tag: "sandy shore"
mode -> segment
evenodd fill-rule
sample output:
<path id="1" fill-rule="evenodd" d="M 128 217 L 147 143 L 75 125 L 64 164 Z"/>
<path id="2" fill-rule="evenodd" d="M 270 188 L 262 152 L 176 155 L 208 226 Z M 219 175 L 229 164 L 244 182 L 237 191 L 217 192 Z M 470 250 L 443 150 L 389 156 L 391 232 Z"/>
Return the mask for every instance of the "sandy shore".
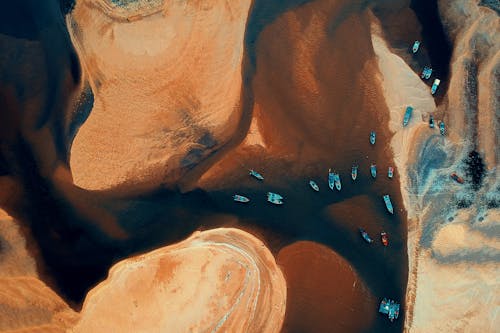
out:
<path id="1" fill-rule="evenodd" d="M 235 332 L 239 331 L 252 332 L 279 332 L 284 318 L 286 297 L 286 285 L 283 275 L 277 266 L 272 255 L 261 241 L 247 233 L 236 229 L 215 229 L 209 231 L 197 232 L 185 241 L 140 256 L 127 259 L 112 267 L 107 279 L 89 292 L 82 309 L 80 321 L 73 331 L 82 333 L 103 331 L 110 332 L 188 332 L 216 331 Z"/>

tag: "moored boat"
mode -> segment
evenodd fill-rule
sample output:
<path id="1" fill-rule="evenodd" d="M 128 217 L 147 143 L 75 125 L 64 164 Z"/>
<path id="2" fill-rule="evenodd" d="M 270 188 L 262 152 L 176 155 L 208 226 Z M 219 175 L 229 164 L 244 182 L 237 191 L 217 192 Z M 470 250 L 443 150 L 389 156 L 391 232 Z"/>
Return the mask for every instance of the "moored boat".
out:
<path id="1" fill-rule="evenodd" d="M 358 167 L 357 165 L 353 165 L 352 168 L 351 172 L 351 176 L 353 180 L 356 180 L 358 171 Z"/>
<path id="2" fill-rule="evenodd" d="M 403 126 L 407 126 L 412 115 L 413 107 L 411 106 L 407 106 L 404 117 L 403 122 Z"/>
<path id="3" fill-rule="evenodd" d="M 433 71 L 431 67 L 427 66 L 425 66 L 422 72 L 421 77 L 423 79 L 429 79 L 432 74 L 432 70 Z"/>
<path id="4" fill-rule="evenodd" d="M 370 136 L 370 142 L 373 146 L 375 144 L 376 140 L 376 135 L 375 131 L 371 131 Z"/>
<path id="5" fill-rule="evenodd" d="M 372 243 L 373 241 L 368 234 L 363 228 L 359 228 L 359 231 L 364 240 L 368 243 Z"/>
<path id="6" fill-rule="evenodd" d="M 319 192 L 319 187 L 315 181 L 311 180 L 309 182 L 310 187 L 314 190 L 314 191 Z"/>
<path id="7" fill-rule="evenodd" d="M 334 172 L 334 183 L 337 190 L 339 191 L 341 190 L 341 186 L 340 175 L 338 173 Z"/>
<path id="8" fill-rule="evenodd" d="M 394 170 L 392 166 L 389 166 L 388 169 L 388 178 L 391 178 L 392 180 L 393 176 Z"/>
<path id="9" fill-rule="evenodd" d="M 445 134 L 445 123 L 442 121 L 440 121 L 439 126 L 440 134 L 444 136 Z"/>
<path id="10" fill-rule="evenodd" d="M 431 89 L 431 93 L 433 96 L 436 92 L 439 86 L 440 82 L 440 80 L 439 79 L 435 79 L 432 85 Z"/>
<path id="11" fill-rule="evenodd" d="M 250 171 L 249 169 L 249 174 L 255 178 L 259 180 L 264 180 L 264 178 L 261 174 L 256 171 L 252 169 Z"/>
<path id="12" fill-rule="evenodd" d="M 419 50 L 420 42 L 421 41 L 416 40 L 413 45 L 412 50 L 413 53 L 415 53 Z"/>
<path id="13" fill-rule="evenodd" d="M 372 163 L 370 167 L 370 171 L 373 178 L 376 178 L 377 172 L 376 168 L 376 164 L 374 164 Z"/>
<path id="14" fill-rule="evenodd" d="M 250 201 L 250 199 L 246 197 L 241 195 L 236 194 L 234 195 L 233 196 L 233 200 L 237 202 L 246 203 Z"/>
<path id="15" fill-rule="evenodd" d="M 267 201 L 276 205 L 282 205 L 283 203 L 283 197 L 277 193 L 269 192 L 267 194 Z"/>
<path id="16" fill-rule="evenodd" d="M 335 176 L 331 169 L 329 169 L 328 174 L 328 181 L 329 187 L 332 191 L 333 190 L 335 181 Z"/>
<path id="17" fill-rule="evenodd" d="M 386 233 L 387 232 L 382 231 L 381 234 L 381 241 L 384 246 L 388 246 L 388 237 Z"/>
<path id="18" fill-rule="evenodd" d="M 461 184 L 465 183 L 464 182 L 464 179 L 456 174 L 454 171 L 453 173 L 451 173 L 450 177 L 457 182 Z"/>
<path id="19" fill-rule="evenodd" d="M 383 198 L 387 209 L 392 215 L 394 212 L 392 202 L 391 203 L 390 196 L 388 195 L 384 195 Z"/>
<path id="20" fill-rule="evenodd" d="M 429 120 L 429 126 L 430 128 L 434 128 L 435 126 L 435 124 L 434 119 L 432 115 L 430 115 Z"/>
<path id="21" fill-rule="evenodd" d="M 379 312 L 383 314 L 387 314 L 389 319 L 391 322 L 398 318 L 399 314 L 400 306 L 400 304 L 395 302 L 394 300 L 383 298 L 383 299 L 380 304 L 379 308 Z"/>

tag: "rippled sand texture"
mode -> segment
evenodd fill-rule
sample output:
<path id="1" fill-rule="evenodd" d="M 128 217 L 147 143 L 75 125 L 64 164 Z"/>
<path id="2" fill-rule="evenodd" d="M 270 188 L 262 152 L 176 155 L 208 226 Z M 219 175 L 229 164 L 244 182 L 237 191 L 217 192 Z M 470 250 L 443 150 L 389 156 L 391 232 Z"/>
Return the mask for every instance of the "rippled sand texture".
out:
<path id="1" fill-rule="evenodd" d="M 376 305 L 376 301 L 365 286 L 363 282 L 347 261 L 330 249 L 322 245 L 313 242 L 301 241 L 288 246 L 282 249 L 277 256 L 278 263 L 282 268 L 286 276 L 289 290 L 287 297 L 287 312 L 283 332 L 362 332 L 370 327 L 370 323 L 374 318 L 375 314 L 373 310 Z M 356 319 L 360 314 L 364 315 L 362 320 Z"/>
<path id="2" fill-rule="evenodd" d="M 156 250 L 147 254 L 122 261 L 111 268 L 108 278 L 89 292 L 82 309 L 81 320 L 74 329 L 75 332 L 183 332 L 254 332 L 258 333 L 279 332 L 284 318 L 286 298 L 286 282 L 272 255 L 263 243 L 248 233 L 235 229 L 215 229 L 210 231 L 198 232 L 183 242 Z"/>
<path id="3" fill-rule="evenodd" d="M 71 36 L 83 66 L 84 78 L 89 81 L 95 97 L 94 105 L 90 115 L 77 134 L 71 149 L 71 167 L 75 184 L 88 189 L 104 189 L 128 182 L 142 183 L 147 182 L 162 183 L 177 180 L 185 169 L 193 166 L 215 149 L 226 143 L 236 130 L 240 117 L 241 66 L 243 53 L 243 39 L 251 0 L 229 2 L 220 0 L 206 1 L 176 1 L 154 2 L 127 10 L 111 6 L 104 0 L 95 1 L 81 0 L 67 20 Z"/>
<path id="4" fill-rule="evenodd" d="M 40 280 L 37 271 L 35 261 L 28 252 L 26 241 L 20 230 L 19 223 L 0 209 L 0 332 L 54 332 L 63 332 L 76 323 L 78 316 L 57 294 Z"/>
<path id="5" fill-rule="evenodd" d="M 408 247 L 410 276 L 407 291 L 408 310 L 406 315 L 405 328 L 411 332 L 493 332 L 500 324 L 497 310 L 500 305 L 499 261 L 500 255 L 498 229 L 500 219 L 498 209 L 487 205 L 498 201 L 498 91 L 499 51 L 500 43 L 498 34 L 499 18 L 494 11 L 477 5 L 471 1 L 440 1 L 440 8 L 442 18 L 454 45 L 450 84 L 443 103 L 439 108 L 447 127 L 447 135 L 443 137 L 427 126 L 428 113 L 434 112 L 433 102 L 426 86 L 396 57 L 385 48 L 383 41 L 374 36 L 374 46 L 377 53 L 387 102 L 391 110 L 391 126 L 396 133 L 392 145 L 399 168 L 406 167 L 408 173 L 400 175 L 403 197 L 409 214 Z M 478 150 L 485 160 L 488 172 L 479 191 L 473 191 L 469 182 L 463 185 L 453 182 L 448 175 L 455 170 L 464 176 L 463 159 L 472 148 Z M 417 105 L 414 117 L 420 121 L 403 129 L 400 125 L 403 110 L 398 102 Z M 466 209 L 457 209 L 457 202 L 462 199 L 469 200 L 472 205 Z M 389 76 L 400 87 L 408 88 L 396 90 L 393 82 L 388 81 Z M 391 104 L 400 109 L 400 113 L 392 112 Z M 391 69 L 399 68 L 396 75 Z"/>

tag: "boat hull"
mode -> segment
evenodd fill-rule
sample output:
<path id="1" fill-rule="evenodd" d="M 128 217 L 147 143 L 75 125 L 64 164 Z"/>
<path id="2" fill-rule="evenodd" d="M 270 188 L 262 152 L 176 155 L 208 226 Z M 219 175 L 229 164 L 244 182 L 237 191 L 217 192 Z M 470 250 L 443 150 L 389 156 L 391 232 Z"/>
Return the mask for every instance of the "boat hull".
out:
<path id="1" fill-rule="evenodd" d="M 389 213 L 393 214 L 394 212 L 392 203 L 390 199 L 389 195 L 384 195 L 383 197 L 386 207 L 389 212 Z"/>
<path id="2" fill-rule="evenodd" d="M 377 165 L 372 165 L 370 168 L 371 176 L 374 178 L 376 178 L 377 173 L 376 166 Z"/>
<path id="3" fill-rule="evenodd" d="M 309 184 L 312 189 L 317 192 L 319 192 L 319 186 L 315 183 L 317 182 L 311 181 L 310 180 Z"/>

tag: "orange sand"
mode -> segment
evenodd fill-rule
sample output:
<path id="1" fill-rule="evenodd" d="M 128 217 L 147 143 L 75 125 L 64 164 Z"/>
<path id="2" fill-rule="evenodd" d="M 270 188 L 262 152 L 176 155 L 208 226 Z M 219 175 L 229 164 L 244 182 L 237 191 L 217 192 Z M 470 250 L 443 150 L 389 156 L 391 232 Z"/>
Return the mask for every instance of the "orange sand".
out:
<path id="1" fill-rule="evenodd" d="M 217 148 L 226 143 L 236 130 L 240 117 L 241 66 L 243 54 L 243 39 L 250 1 L 228 2 L 219 0 L 207 1 L 166 2 L 162 8 L 148 7 L 133 9 L 133 23 L 123 19 L 123 10 L 115 10 L 101 1 L 81 0 L 67 20 L 71 36 L 84 70 L 84 78 L 89 81 L 95 96 L 95 101 L 91 114 L 79 131 L 73 143 L 70 162 L 75 184 L 87 189 L 105 189 L 125 183 L 171 183 L 179 178 L 188 167 L 192 167 Z"/>

